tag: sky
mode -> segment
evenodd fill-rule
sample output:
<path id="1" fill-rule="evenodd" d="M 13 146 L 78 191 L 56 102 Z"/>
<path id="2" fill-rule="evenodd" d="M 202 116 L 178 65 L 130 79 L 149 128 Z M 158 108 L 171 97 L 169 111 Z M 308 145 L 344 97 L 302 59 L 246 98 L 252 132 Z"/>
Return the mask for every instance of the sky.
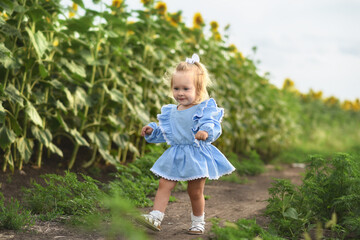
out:
<path id="1" fill-rule="evenodd" d="M 229 38 L 228 43 L 236 45 L 240 52 L 260 62 L 257 65 L 260 75 L 269 72 L 269 81 L 280 88 L 285 78 L 291 78 L 295 83 L 295 87 L 305 94 L 311 89 L 317 91 L 322 90 L 325 97 L 335 96 L 341 100 L 354 100 L 360 96 L 360 0 L 305 0 L 299 1 L 277 0 L 192 0 L 165 0 L 169 12 L 182 11 L 183 20 L 188 26 L 192 26 L 192 17 L 197 12 L 201 12 L 206 24 L 217 20 L 221 29 L 230 23 Z M 141 0 L 127 0 L 126 3 L 130 9 L 142 9 Z M 255 55 L 252 49 L 255 45 L 257 49 Z M 62 0 L 66 3 L 71 0 Z"/>

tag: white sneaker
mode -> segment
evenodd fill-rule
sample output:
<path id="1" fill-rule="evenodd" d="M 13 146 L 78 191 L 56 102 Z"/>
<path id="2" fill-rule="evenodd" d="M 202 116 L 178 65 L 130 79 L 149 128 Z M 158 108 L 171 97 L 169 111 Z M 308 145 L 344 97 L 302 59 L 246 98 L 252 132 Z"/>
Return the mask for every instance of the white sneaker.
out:
<path id="1" fill-rule="evenodd" d="M 142 225 L 154 231 L 161 231 L 161 223 L 163 219 L 164 215 L 165 214 L 157 210 L 153 210 L 155 211 L 152 211 L 148 214 L 143 214 L 142 217 L 137 219 L 138 222 Z"/>
<path id="2" fill-rule="evenodd" d="M 205 222 L 204 220 L 205 214 L 201 215 L 203 216 L 194 216 L 192 212 L 191 215 L 192 225 L 188 230 L 188 234 L 197 235 L 199 235 L 204 234 L 205 230 Z"/>

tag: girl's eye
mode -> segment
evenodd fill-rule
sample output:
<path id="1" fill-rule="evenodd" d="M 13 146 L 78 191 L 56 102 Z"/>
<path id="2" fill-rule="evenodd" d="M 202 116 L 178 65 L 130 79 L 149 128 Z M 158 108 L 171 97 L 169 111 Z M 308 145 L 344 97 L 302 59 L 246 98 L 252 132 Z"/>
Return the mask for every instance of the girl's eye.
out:
<path id="1" fill-rule="evenodd" d="M 179 88 L 174 88 L 174 90 L 179 90 Z"/>
<path id="2" fill-rule="evenodd" d="M 189 90 L 189 88 L 184 88 L 185 91 Z"/>

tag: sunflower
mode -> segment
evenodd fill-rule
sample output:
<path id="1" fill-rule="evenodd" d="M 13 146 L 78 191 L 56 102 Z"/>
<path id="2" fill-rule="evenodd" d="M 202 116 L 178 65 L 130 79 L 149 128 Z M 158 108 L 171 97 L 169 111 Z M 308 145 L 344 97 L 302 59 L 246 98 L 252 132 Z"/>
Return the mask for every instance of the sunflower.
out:
<path id="1" fill-rule="evenodd" d="M 158 10 L 158 13 L 161 15 L 165 15 L 167 10 L 167 6 L 166 3 L 162 2 L 158 2 L 155 7 L 156 10 Z"/>
<path id="2" fill-rule="evenodd" d="M 150 3 L 154 0 L 141 0 L 141 4 L 142 3 L 145 5 L 151 4 Z"/>
<path id="3" fill-rule="evenodd" d="M 329 105 L 336 105 L 339 101 L 336 97 L 332 96 L 330 97 L 329 97 L 325 99 L 325 103 Z"/>
<path id="4" fill-rule="evenodd" d="M 72 9 L 74 12 L 77 12 L 78 8 L 78 4 L 77 4 L 73 2 Z"/>
<path id="5" fill-rule="evenodd" d="M 75 16 L 75 12 L 71 11 L 69 13 L 69 18 L 73 18 Z"/>
<path id="6" fill-rule="evenodd" d="M 214 39 L 218 41 L 220 41 L 222 38 L 220 33 L 218 32 L 214 32 Z"/>
<path id="7" fill-rule="evenodd" d="M 230 52 L 236 53 L 238 51 L 236 46 L 233 44 L 231 44 L 228 49 L 229 49 Z"/>
<path id="8" fill-rule="evenodd" d="M 182 17 L 180 13 L 172 13 L 174 14 L 169 14 L 167 18 L 168 22 L 169 21 L 172 26 L 176 27 L 178 26 L 178 22 L 179 23 L 182 21 Z"/>
<path id="9" fill-rule="evenodd" d="M 353 110 L 356 111 L 360 111 L 360 100 L 358 99 L 357 99 L 353 102 L 352 106 L 353 104 Z"/>
<path id="10" fill-rule="evenodd" d="M 284 81 L 282 88 L 283 89 L 289 89 L 293 88 L 295 84 L 294 83 L 290 78 L 286 78 Z"/>
<path id="11" fill-rule="evenodd" d="M 53 42 L 53 46 L 56 47 L 59 45 L 59 41 L 58 38 L 55 38 Z"/>
<path id="12" fill-rule="evenodd" d="M 347 110 L 351 110 L 353 107 L 353 105 L 351 101 L 347 100 L 345 100 L 342 104 L 342 106 L 341 104 L 342 109 Z"/>
<path id="13" fill-rule="evenodd" d="M 204 25 L 204 21 L 202 17 L 201 13 L 198 12 L 197 14 L 196 12 L 193 18 L 193 27 L 196 28 L 200 28 Z"/>
<path id="14" fill-rule="evenodd" d="M 118 8 L 120 8 L 121 4 L 122 4 L 123 0 L 113 0 L 112 2 L 112 6 Z"/>
<path id="15" fill-rule="evenodd" d="M 213 32 L 217 32 L 218 30 L 219 24 L 215 21 L 211 21 L 210 23 L 211 29 Z"/>

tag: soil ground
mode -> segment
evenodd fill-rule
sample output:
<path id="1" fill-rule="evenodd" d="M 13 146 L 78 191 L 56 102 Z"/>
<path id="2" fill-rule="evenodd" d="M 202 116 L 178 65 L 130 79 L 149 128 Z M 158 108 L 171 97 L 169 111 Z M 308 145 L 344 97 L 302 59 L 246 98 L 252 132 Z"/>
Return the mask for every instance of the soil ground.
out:
<path id="1" fill-rule="evenodd" d="M 266 172 L 258 176 L 248 177 L 248 181 L 244 184 L 240 184 L 222 181 L 210 181 L 206 184 L 204 194 L 209 196 L 205 206 L 206 218 L 206 233 L 201 236 L 188 235 L 186 232 L 190 224 L 190 216 L 191 208 L 189 198 L 185 191 L 175 192 L 172 194 L 177 201 L 169 203 L 163 223 L 161 232 L 154 232 L 150 230 L 146 230 L 150 239 L 158 240 L 163 239 L 179 240 L 196 239 L 200 237 L 203 239 L 211 239 L 211 218 L 218 218 L 224 221 L 235 221 L 240 218 L 256 218 L 258 225 L 267 226 L 268 220 L 263 214 L 267 204 L 266 200 L 269 196 L 268 189 L 273 181 L 273 178 L 284 178 L 289 179 L 296 184 L 301 184 L 301 174 L 304 170 L 301 168 L 293 168 L 289 166 L 284 166 L 281 171 L 277 171 L 273 167 L 269 165 Z M 0 239 L 26 239 L 30 240 L 41 239 L 75 239 L 98 240 L 106 238 L 94 232 L 84 232 L 78 229 L 70 227 L 58 221 L 50 222 L 37 222 L 30 230 L 23 232 L 18 232 L 7 230 L 0 230 Z M 28 167 L 20 172 L 18 171 L 13 174 L 7 173 L 0 173 L 0 190 L 8 200 L 11 196 L 21 200 L 21 186 L 29 187 L 31 179 L 39 180 L 39 175 L 47 173 L 55 173 L 60 174 L 64 172 L 59 170 L 55 171 L 53 167 L 47 167 L 45 166 L 40 169 L 35 169 Z M 144 208 L 140 211 L 147 213 L 151 208 Z M 100 181 L 107 181 L 108 179 L 105 175 Z"/>

